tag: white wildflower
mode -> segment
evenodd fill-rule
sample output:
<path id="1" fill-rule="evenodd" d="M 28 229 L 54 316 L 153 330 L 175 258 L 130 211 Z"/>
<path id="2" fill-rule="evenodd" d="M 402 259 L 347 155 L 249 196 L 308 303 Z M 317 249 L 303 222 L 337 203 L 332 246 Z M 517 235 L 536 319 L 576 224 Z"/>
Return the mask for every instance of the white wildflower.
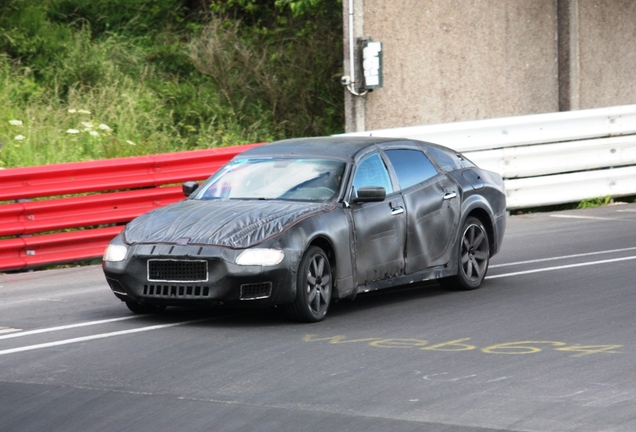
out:
<path id="1" fill-rule="evenodd" d="M 77 110 L 73 108 L 71 108 L 67 110 L 69 114 L 70 113 L 73 114 L 77 112 Z"/>
<path id="2" fill-rule="evenodd" d="M 126 142 L 127 144 L 135 146 L 136 144 L 136 143 L 130 140 L 126 140 Z"/>
<path id="3" fill-rule="evenodd" d="M 88 133 L 92 136 L 95 137 L 99 137 L 99 133 L 96 131 L 92 130 Z"/>
<path id="4" fill-rule="evenodd" d="M 22 126 L 23 124 L 24 123 L 20 120 L 18 120 L 12 119 L 14 120 L 9 120 L 9 123 L 14 126 Z"/>
<path id="5" fill-rule="evenodd" d="M 77 113 L 82 114 L 91 114 L 91 112 L 87 110 L 81 109 L 77 110 Z"/>
<path id="6" fill-rule="evenodd" d="M 101 130 L 106 131 L 111 131 L 111 129 L 108 125 L 102 123 L 97 127 Z"/>
<path id="7" fill-rule="evenodd" d="M 88 129 L 92 129 L 93 127 L 93 126 L 92 122 L 81 122 L 82 126 L 84 126 L 84 128 Z"/>
<path id="8" fill-rule="evenodd" d="M 23 141 L 26 137 L 20 134 L 20 135 L 15 136 L 14 139 L 14 140 L 19 141 Z"/>
<path id="9" fill-rule="evenodd" d="M 67 129 L 66 133 L 71 134 L 79 134 L 80 132 L 79 130 L 75 129 Z"/>

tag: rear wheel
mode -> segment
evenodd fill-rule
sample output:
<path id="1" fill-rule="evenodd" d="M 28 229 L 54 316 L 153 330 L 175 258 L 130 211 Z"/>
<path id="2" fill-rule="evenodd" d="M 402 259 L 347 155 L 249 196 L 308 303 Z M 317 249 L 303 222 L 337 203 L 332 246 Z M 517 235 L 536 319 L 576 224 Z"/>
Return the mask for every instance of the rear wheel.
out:
<path id="1" fill-rule="evenodd" d="M 454 276 L 440 279 L 440 284 L 445 287 L 452 289 L 465 290 L 470 290 L 478 288 L 484 280 L 489 264 L 490 253 L 488 236 L 485 228 L 482 222 L 478 219 L 474 217 L 469 217 L 465 221 L 461 231 L 461 236 L 458 248 L 459 259 L 458 260 L 458 273 Z"/>
<path id="2" fill-rule="evenodd" d="M 297 286 L 296 297 L 293 303 L 287 306 L 286 311 L 289 317 L 296 321 L 305 322 L 317 322 L 322 320 L 326 315 L 330 304 L 332 289 L 332 272 L 330 263 L 328 258 L 324 251 L 320 248 L 312 245 L 305 253 L 299 265 L 297 280 Z"/>
<path id="3" fill-rule="evenodd" d="M 167 306 L 142 304 L 132 300 L 126 300 L 125 302 L 130 311 L 137 314 L 150 314 L 157 313 L 161 312 L 166 309 Z"/>

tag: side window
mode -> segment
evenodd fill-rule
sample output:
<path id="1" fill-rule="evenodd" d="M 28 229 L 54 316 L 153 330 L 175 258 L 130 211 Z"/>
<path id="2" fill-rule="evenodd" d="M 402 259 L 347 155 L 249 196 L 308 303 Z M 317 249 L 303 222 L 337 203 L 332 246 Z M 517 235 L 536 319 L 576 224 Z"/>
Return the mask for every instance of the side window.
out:
<path id="1" fill-rule="evenodd" d="M 433 146 L 429 146 L 427 152 L 441 168 L 446 172 L 458 169 L 469 167 L 474 165 L 464 157 L 451 150 L 443 150 Z"/>
<path id="2" fill-rule="evenodd" d="M 431 146 L 427 149 L 429 154 L 443 171 L 448 172 L 454 170 L 458 168 L 458 159 L 456 156 L 454 157 L 447 153 L 437 148 Z"/>
<path id="3" fill-rule="evenodd" d="M 409 187 L 433 177 L 438 174 L 436 169 L 423 152 L 416 150 L 386 150 L 385 152 L 389 159 L 396 173 L 401 189 L 405 189 Z"/>
<path id="4" fill-rule="evenodd" d="M 353 185 L 356 191 L 362 187 L 367 187 L 372 186 L 385 188 L 387 194 L 392 193 L 393 189 L 388 171 L 381 157 L 378 153 L 373 153 L 362 160 L 358 165 L 353 182 Z"/>

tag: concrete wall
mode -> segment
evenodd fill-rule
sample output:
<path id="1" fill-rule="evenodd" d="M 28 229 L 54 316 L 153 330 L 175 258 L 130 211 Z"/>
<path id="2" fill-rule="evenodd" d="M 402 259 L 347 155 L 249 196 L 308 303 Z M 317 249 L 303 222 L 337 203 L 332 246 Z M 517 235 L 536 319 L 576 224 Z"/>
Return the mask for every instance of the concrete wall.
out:
<path id="1" fill-rule="evenodd" d="M 384 86 L 363 97 L 346 94 L 346 128 L 348 132 L 395 127 L 471 120 L 636 103 L 636 0 L 353 0 L 355 37 L 368 37 L 383 43 Z M 349 48 L 348 31 L 349 0 L 343 0 L 345 23 L 345 54 Z M 345 56 L 345 72 L 349 71 L 349 62 Z"/>
<path id="2" fill-rule="evenodd" d="M 579 76 L 579 108 L 583 109 L 636 103 L 636 0 L 578 0 Z"/>

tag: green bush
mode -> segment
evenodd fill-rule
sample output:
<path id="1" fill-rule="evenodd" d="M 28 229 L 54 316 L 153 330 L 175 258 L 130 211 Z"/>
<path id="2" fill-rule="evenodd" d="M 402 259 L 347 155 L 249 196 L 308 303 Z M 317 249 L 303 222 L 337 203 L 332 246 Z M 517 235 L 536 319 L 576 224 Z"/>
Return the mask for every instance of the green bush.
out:
<path id="1" fill-rule="evenodd" d="M 183 1 L 179 0 L 58 0 L 49 2 L 47 14 L 51 22 L 70 25 L 81 28 L 88 24 L 92 30 L 93 36 L 97 37 L 107 32 L 113 32 L 129 36 L 143 36 L 163 30 L 170 30 L 183 21 L 186 9 Z"/>
<path id="2" fill-rule="evenodd" d="M 211 8 L 187 6 L 198 2 L 178 0 L 7 0 L 0 5 L 0 149 L 0 167 L 26 166 L 187 150 L 265 141 L 296 136 L 332 134 L 342 131 L 342 90 L 339 84 L 341 49 L 340 6 L 336 0 L 319 0 L 321 7 L 331 3 L 328 14 L 323 7 L 314 9 L 314 15 L 293 11 L 292 4 L 307 2 L 227 0 L 224 12 L 215 14 L 215 1 Z M 324 27 L 329 23 L 335 28 L 326 35 L 315 38 L 315 25 Z"/>

